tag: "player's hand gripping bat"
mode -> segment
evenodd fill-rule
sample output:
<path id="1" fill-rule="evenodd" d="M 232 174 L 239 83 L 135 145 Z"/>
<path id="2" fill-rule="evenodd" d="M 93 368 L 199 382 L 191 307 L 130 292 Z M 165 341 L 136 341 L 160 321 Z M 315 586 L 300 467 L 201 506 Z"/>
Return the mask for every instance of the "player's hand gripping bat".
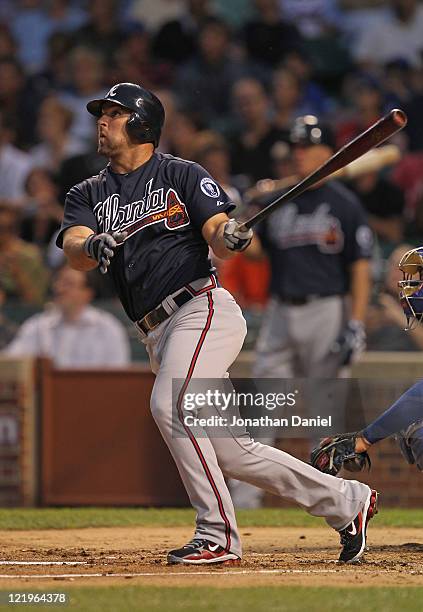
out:
<path id="1" fill-rule="evenodd" d="M 407 117 L 403 110 L 397 109 L 393 109 L 385 116 L 378 121 L 349 143 L 343 147 L 321 166 L 315 171 L 306 177 L 284 194 L 277 198 L 266 207 L 244 222 L 240 228 L 243 231 L 249 229 L 265 218 L 276 210 L 283 204 L 298 196 L 317 183 L 346 166 L 389 138 L 407 125 Z"/>

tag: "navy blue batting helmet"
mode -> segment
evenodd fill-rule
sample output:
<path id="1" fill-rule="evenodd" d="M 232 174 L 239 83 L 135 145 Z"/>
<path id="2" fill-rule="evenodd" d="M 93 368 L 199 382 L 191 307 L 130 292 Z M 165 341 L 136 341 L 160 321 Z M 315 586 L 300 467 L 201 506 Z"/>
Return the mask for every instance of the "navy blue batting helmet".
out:
<path id="1" fill-rule="evenodd" d="M 290 133 L 290 142 L 294 145 L 308 146 L 322 144 L 335 148 L 335 138 L 333 133 L 329 126 L 320 122 L 316 116 L 312 115 L 305 115 L 296 119 Z"/>
<path id="2" fill-rule="evenodd" d="M 113 86 L 109 91 L 104 98 L 93 100 L 87 103 L 87 110 L 93 115 L 97 117 L 101 117 L 103 104 L 106 102 L 112 102 L 132 111 L 126 125 L 127 132 L 133 141 L 140 143 L 153 143 L 154 147 L 158 146 L 164 121 L 165 115 L 163 106 L 159 99 L 150 91 L 137 84 L 129 83 L 120 83 Z"/>

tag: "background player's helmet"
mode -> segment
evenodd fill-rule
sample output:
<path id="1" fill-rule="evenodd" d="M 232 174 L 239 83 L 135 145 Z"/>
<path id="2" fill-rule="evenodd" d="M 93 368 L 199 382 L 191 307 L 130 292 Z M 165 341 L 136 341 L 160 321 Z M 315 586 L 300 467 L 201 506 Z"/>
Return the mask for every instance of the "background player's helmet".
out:
<path id="1" fill-rule="evenodd" d="M 400 301 L 407 319 L 408 328 L 410 328 L 410 320 L 413 319 L 419 323 L 423 321 L 423 247 L 419 247 L 406 252 L 401 259 L 399 263 L 399 267 L 404 276 L 404 280 L 399 281 L 398 285 L 400 290 L 399 295 Z"/>
<path id="2" fill-rule="evenodd" d="M 310 146 L 311 145 L 323 144 L 335 149 L 335 138 L 333 133 L 329 126 L 322 124 L 316 116 L 312 115 L 305 115 L 296 119 L 290 133 L 290 140 L 291 144 L 296 145 Z"/>
<path id="3" fill-rule="evenodd" d="M 119 83 L 111 88 L 104 98 L 90 101 L 87 105 L 87 110 L 96 117 L 100 117 L 104 102 L 109 101 L 124 107 L 132 111 L 126 125 L 127 132 L 133 141 L 140 143 L 153 143 L 156 148 L 159 142 L 165 116 L 163 105 L 157 97 L 150 91 L 137 84 L 129 83 Z"/>

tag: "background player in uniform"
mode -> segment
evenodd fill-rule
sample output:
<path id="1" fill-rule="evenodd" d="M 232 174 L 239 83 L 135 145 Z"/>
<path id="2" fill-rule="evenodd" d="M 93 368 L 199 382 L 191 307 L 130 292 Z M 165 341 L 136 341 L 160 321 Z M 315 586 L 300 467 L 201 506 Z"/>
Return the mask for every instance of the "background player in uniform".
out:
<path id="1" fill-rule="evenodd" d="M 387 410 L 360 432 L 343 434 L 323 440 L 319 446 L 311 453 L 311 462 L 316 468 L 328 473 L 337 474 L 342 467 L 354 471 L 360 471 L 366 464 L 371 465 L 366 451 L 374 444 L 392 435 L 396 434 L 403 455 L 410 464 L 416 464 L 419 470 L 423 470 L 423 381 L 419 381 L 408 390 Z M 399 282 L 400 290 L 400 298 L 407 320 L 407 325 L 420 324 L 423 317 L 423 246 L 406 252 L 398 264 L 404 275 L 404 280 Z M 414 274 L 418 276 L 417 280 L 413 279 Z"/>
<path id="2" fill-rule="evenodd" d="M 169 563 L 212 563 L 238 560 L 242 553 L 233 505 L 222 473 L 251 483 L 299 504 L 311 514 L 321 516 L 341 534 L 342 549 L 340 559 L 346 562 L 355 562 L 364 553 L 367 523 L 375 512 L 377 494 L 363 483 L 338 479 L 324 474 L 284 452 L 253 441 L 242 431 L 226 428 L 221 437 L 208 437 L 204 430 L 197 437 L 185 423 L 183 407 L 184 394 L 192 378 L 223 378 L 240 351 L 246 332 L 245 322 L 240 309 L 230 294 L 219 286 L 208 259 L 209 245 L 218 257 L 228 257 L 235 251 L 247 248 L 253 232 L 242 232 L 238 223 L 227 216 L 233 205 L 222 189 L 200 165 L 156 152 L 164 119 L 163 106 L 152 93 L 135 84 L 124 83 L 113 86 L 104 98 L 89 102 L 86 109 L 98 118 L 98 151 L 111 160 L 104 170 L 72 188 L 66 198 L 64 220 L 58 240 L 72 267 L 85 270 L 99 265 L 102 272 L 109 271 L 126 312 L 142 335 L 156 378 L 151 398 L 152 414 L 173 456 L 192 504 L 197 511 L 196 535 L 189 544 L 168 554 Z M 177 399 L 173 405 L 172 382 L 179 383 Z"/>
<path id="3" fill-rule="evenodd" d="M 370 292 L 370 272 L 369 259 L 372 249 L 372 237 L 363 209 L 354 194 L 336 180 L 319 184 L 280 208 L 259 226 L 258 233 L 261 245 L 269 258 L 271 267 L 270 300 L 257 343 L 254 376 L 259 377 L 290 378 L 297 377 L 335 378 L 341 366 L 346 366 L 354 355 L 365 348 L 364 320 Z M 297 119 L 291 133 L 296 174 L 302 179 L 326 161 L 334 153 L 334 140 L 331 131 L 313 116 L 304 116 Z M 280 194 L 274 192 L 259 203 L 265 205 Z M 255 247 L 256 255 L 260 246 L 257 240 Z M 346 305 L 346 295 L 350 298 Z"/>

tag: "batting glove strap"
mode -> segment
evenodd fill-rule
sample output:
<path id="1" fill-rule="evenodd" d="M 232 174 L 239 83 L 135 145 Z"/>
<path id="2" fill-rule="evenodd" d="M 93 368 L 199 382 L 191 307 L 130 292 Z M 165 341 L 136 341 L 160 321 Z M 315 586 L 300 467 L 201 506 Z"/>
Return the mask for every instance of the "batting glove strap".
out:
<path id="1" fill-rule="evenodd" d="M 396 437 L 403 455 L 409 464 L 415 464 L 420 471 L 423 471 L 423 420 L 411 424 L 407 429 L 406 429 L 399 432 Z"/>
<path id="2" fill-rule="evenodd" d="M 235 219 L 230 219 L 225 225 L 223 235 L 226 248 L 232 251 L 242 251 L 246 249 L 251 242 L 253 235 L 253 229 L 241 230 L 242 224 L 237 222 Z"/>
<path id="3" fill-rule="evenodd" d="M 111 234 L 107 233 L 95 234 L 91 234 L 84 243 L 84 252 L 88 257 L 97 261 L 102 274 L 105 274 L 111 262 L 110 260 L 114 255 L 114 251 L 118 244 L 122 243 L 127 236 L 127 232 L 114 232 Z"/>
<path id="4" fill-rule="evenodd" d="M 358 358 L 358 356 L 366 349 L 366 334 L 364 325 L 361 321 L 351 320 L 348 323 L 331 347 L 331 352 L 339 355 L 341 365 L 347 365 Z"/>
<path id="5" fill-rule="evenodd" d="M 358 453 L 355 449 L 357 437 L 362 434 L 358 433 L 346 433 L 338 436 L 326 438 L 321 442 L 319 446 L 312 450 L 310 460 L 311 465 L 320 471 L 335 476 L 338 474 L 342 467 L 349 471 L 354 472 L 361 471 L 366 468 L 370 471 L 371 461 L 367 452 Z"/>

